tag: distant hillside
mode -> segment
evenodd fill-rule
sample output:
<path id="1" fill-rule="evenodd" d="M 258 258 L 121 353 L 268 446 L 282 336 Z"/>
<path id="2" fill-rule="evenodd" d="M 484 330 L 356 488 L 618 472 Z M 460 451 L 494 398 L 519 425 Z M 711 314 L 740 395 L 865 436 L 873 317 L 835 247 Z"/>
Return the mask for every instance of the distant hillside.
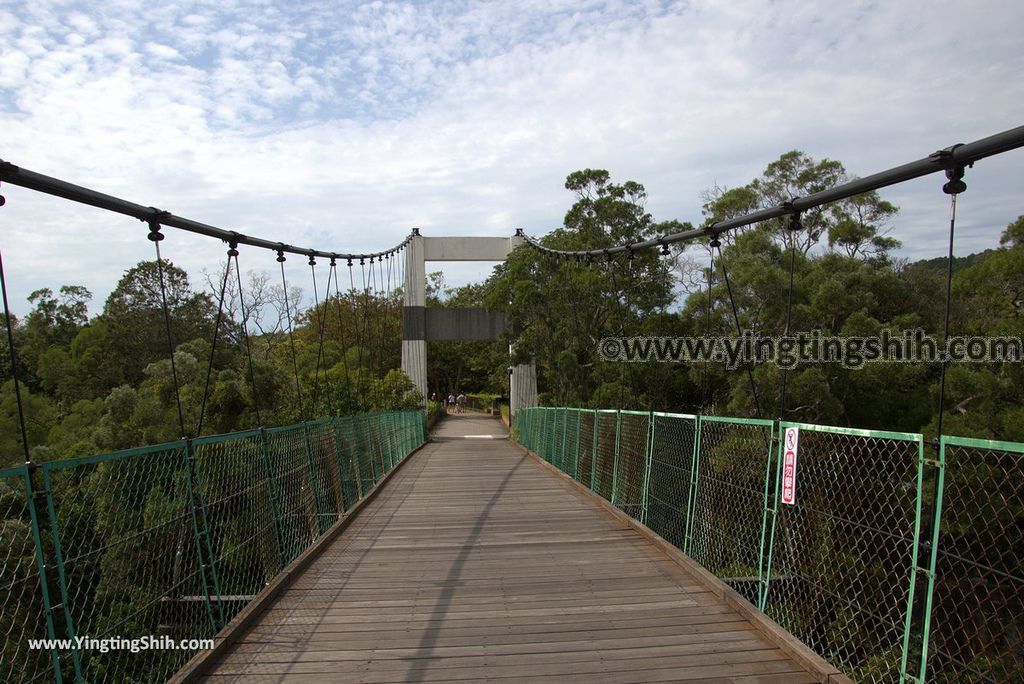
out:
<path id="1" fill-rule="evenodd" d="M 997 250 L 991 249 L 961 257 L 954 256 L 953 261 L 953 272 L 956 273 L 977 263 L 988 255 Z M 917 266 L 945 273 L 946 269 L 946 257 L 935 257 L 937 258 L 925 259 L 910 263 L 909 266 Z"/>

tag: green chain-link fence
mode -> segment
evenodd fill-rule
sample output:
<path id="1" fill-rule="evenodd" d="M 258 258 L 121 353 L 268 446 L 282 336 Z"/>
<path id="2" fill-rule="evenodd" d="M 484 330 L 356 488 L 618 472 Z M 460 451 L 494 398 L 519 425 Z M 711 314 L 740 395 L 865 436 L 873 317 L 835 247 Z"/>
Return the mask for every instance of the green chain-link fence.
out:
<path id="1" fill-rule="evenodd" d="M 282 570 L 345 514 L 369 489 L 425 439 L 421 412 L 400 412 L 327 419 L 291 426 L 208 437 L 114 453 L 0 470 L 0 639 L 0 678 L 10 681 L 136 682 L 166 680 L 195 654 L 196 648 L 159 649 L 140 647 L 140 640 L 172 639 L 176 642 L 212 637 Z M 30 643 L 36 639 L 69 640 L 52 649 Z M 73 646 L 77 637 L 110 650 Z M 135 641 L 135 651 L 119 646 L 112 640 Z"/>
<path id="2" fill-rule="evenodd" d="M 45 559 L 52 556 L 52 543 L 48 533 L 40 529 L 37 509 L 39 502 L 35 500 L 30 474 L 26 468 L 0 469 L 0 635 L 5 640 L 0 655 L 0 673 L 15 673 L 26 682 L 53 681 L 57 663 L 54 652 L 29 649 L 29 640 L 52 638 L 54 633 L 48 584 L 44 565 Z"/>
<path id="3" fill-rule="evenodd" d="M 777 503 L 767 591 L 762 607 L 767 614 L 821 655 L 860 682 L 886 682 L 899 681 L 917 542 L 923 439 L 918 435 L 781 423 L 780 432 L 784 443 L 788 428 L 798 428 L 798 465 L 794 504 Z M 773 486 L 783 487 L 781 472 Z"/>
<path id="4" fill-rule="evenodd" d="M 942 441 L 940 459 L 944 466 L 938 543 L 934 569 L 935 579 L 928 655 L 929 680 L 946 684 L 981 681 L 994 682 L 1024 682 L 1024 444 L 946 437 Z"/>
<path id="5" fill-rule="evenodd" d="M 681 549 L 857 682 L 1024 682 L 1024 444 L 944 437 L 940 449 L 925 445 L 921 435 L 744 419 L 606 410 L 538 408 L 517 411 L 514 431 L 520 442 Z M 794 440 L 797 448 L 790 455 L 786 439 Z"/>
<path id="6" fill-rule="evenodd" d="M 760 602 L 763 543 L 765 528 L 766 500 L 772 456 L 773 423 L 765 420 L 701 417 L 698 423 L 699 448 L 695 459 L 688 547 L 684 551 L 756 605 Z"/>

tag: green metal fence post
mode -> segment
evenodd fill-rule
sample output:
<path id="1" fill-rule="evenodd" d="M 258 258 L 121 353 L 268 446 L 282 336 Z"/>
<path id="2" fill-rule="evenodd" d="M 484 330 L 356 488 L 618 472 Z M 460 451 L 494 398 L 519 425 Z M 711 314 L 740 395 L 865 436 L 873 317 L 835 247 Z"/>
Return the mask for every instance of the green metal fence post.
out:
<path id="1" fill-rule="evenodd" d="M 696 511 L 696 490 L 698 482 L 698 471 L 700 463 L 701 443 L 701 437 L 703 426 L 703 418 L 699 415 L 694 419 L 695 425 L 695 434 L 691 462 L 691 473 L 687 499 L 687 517 L 684 541 L 684 553 L 690 556 L 692 548 L 692 536 L 693 522 Z"/>
<path id="2" fill-rule="evenodd" d="M 360 500 L 364 494 L 362 476 L 359 466 L 359 446 L 355 427 L 356 419 L 354 416 L 347 416 L 348 428 L 348 442 L 350 445 L 350 464 L 352 468 L 356 483 L 357 491 Z"/>
<path id="3" fill-rule="evenodd" d="M 577 418 L 575 434 L 576 434 L 574 459 L 573 464 L 573 478 L 578 481 L 579 479 L 579 461 L 580 437 L 582 414 L 582 409 L 575 409 Z"/>
<path id="4" fill-rule="evenodd" d="M 399 435 L 398 430 L 396 413 L 392 411 L 387 413 L 388 437 L 388 449 L 389 471 L 394 468 L 397 461 L 397 456 L 400 446 L 398 439 Z"/>
<path id="5" fill-rule="evenodd" d="M 758 608 L 763 612 L 766 606 L 771 573 L 775 536 L 775 530 L 779 501 L 779 493 L 783 468 L 785 436 L 781 421 L 775 420 L 772 426 L 772 435 L 770 439 L 765 474 L 764 501 L 764 510 L 762 518 L 762 529 L 760 545 L 759 566 Z M 771 477 L 773 461 L 775 465 L 775 478 Z M 771 445 L 776 445 L 776 453 L 773 458 Z"/>
<path id="6" fill-rule="evenodd" d="M 71 608 L 61 538 L 52 492 L 52 484 L 49 474 L 49 468 L 43 465 L 44 489 L 47 495 L 47 509 L 49 513 L 51 535 L 54 546 L 55 563 L 58 570 L 58 579 L 61 596 L 61 603 L 64 615 L 66 636 L 74 642 L 76 635 L 74 621 L 71 614 Z M 77 648 L 72 647 L 71 652 L 76 681 L 83 681 L 81 659 Z"/>
<path id="7" fill-rule="evenodd" d="M 565 472 L 567 471 L 566 462 L 566 450 L 568 430 L 568 408 L 564 408 L 562 411 L 562 440 L 559 461 L 560 464 L 559 469 Z"/>
<path id="8" fill-rule="evenodd" d="M 617 484 L 620 455 L 621 410 L 616 409 L 615 436 L 615 440 L 613 458 L 613 468 L 610 501 L 612 505 L 616 505 L 617 497 Z"/>
<path id="9" fill-rule="evenodd" d="M 222 611 L 221 595 L 215 557 L 209 535 L 209 524 L 206 515 L 206 508 L 196 462 L 193 440 L 187 438 L 184 457 L 188 481 L 186 487 L 193 528 L 196 550 L 209 619 L 215 633 L 226 624 Z M 217 609 L 215 614 L 211 597 L 211 588 L 217 599 Z M 208 576 L 208 571 L 213 577 Z"/>
<path id="10" fill-rule="evenodd" d="M 340 490 L 340 496 L 339 496 L 341 511 L 339 511 L 339 516 L 349 508 L 352 502 L 346 502 L 345 497 L 345 474 L 343 466 L 343 458 L 341 446 L 341 441 L 337 425 L 337 418 L 332 416 L 330 419 L 331 430 L 333 439 L 335 457 L 338 473 Z"/>
<path id="11" fill-rule="evenodd" d="M 539 414 L 539 424 L 538 447 L 535 451 L 542 458 L 546 458 L 547 444 L 547 435 L 548 431 L 547 426 L 549 412 L 545 409 Z"/>
<path id="12" fill-rule="evenodd" d="M 285 566 L 288 555 L 285 546 L 285 538 L 282 527 L 283 521 L 281 516 L 279 494 L 276 479 L 273 472 L 269 443 L 265 428 L 259 427 L 261 460 L 264 468 L 275 534 L 277 542 L 279 570 Z"/>
<path id="13" fill-rule="evenodd" d="M 382 435 L 383 430 L 381 413 L 375 413 L 372 418 L 371 439 L 371 448 L 376 457 L 379 469 L 378 482 L 382 479 L 387 472 L 383 445 L 384 441 Z M 376 437 L 374 440 L 374 433 Z"/>
<path id="14" fill-rule="evenodd" d="M 655 419 L 653 412 L 648 412 L 648 426 L 645 453 L 645 459 L 642 489 L 641 510 L 641 522 L 646 526 L 648 515 L 649 493 L 650 480 L 652 465 L 654 443 Z"/>
<path id="15" fill-rule="evenodd" d="M 327 507 L 322 494 L 322 487 L 318 486 L 317 471 L 314 462 L 313 448 L 309 433 L 309 422 L 302 422 L 303 439 L 310 484 L 310 490 L 313 500 L 315 515 L 315 525 L 316 535 L 322 534 L 330 526 L 326 524 Z"/>
<path id="16" fill-rule="evenodd" d="M 913 551 L 901 663 L 901 680 L 921 683 L 926 682 L 930 633 L 944 487 L 946 464 L 946 437 L 942 436 L 934 445 L 936 456 L 933 460 L 925 457 L 923 441 L 919 443 L 917 498 Z M 933 469 L 931 474 L 932 492 L 929 509 L 925 512 L 925 474 L 929 467 Z M 918 591 L 919 575 L 925 577 L 924 597 L 914 598 Z M 926 560 L 927 566 L 922 567 L 922 560 Z"/>
<path id="17" fill-rule="evenodd" d="M 593 432 L 592 447 L 593 451 L 591 461 L 591 476 L 590 489 L 596 492 L 596 481 L 597 465 L 598 451 L 599 431 L 598 427 L 599 419 L 599 414 L 597 409 L 593 409 Z"/>
<path id="18" fill-rule="evenodd" d="M 26 505 L 29 511 L 35 552 L 35 556 L 48 638 L 52 640 L 57 639 L 53 617 L 53 609 L 49 593 L 47 566 L 42 540 L 39 517 L 35 500 L 37 494 L 34 490 L 32 478 L 33 471 L 39 467 L 32 463 L 21 466 L 26 498 Z M 69 632 L 68 638 L 75 639 L 67 601 L 67 593 L 61 556 L 55 555 L 62 604 Z M 55 519 L 52 492 L 47 474 L 44 470 L 44 491 L 47 501 L 47 509 L 50 515 L 51 527 L 55 530 Z M 59 684 L 63 681 L 58 648 L 52 648 L 50 654 L 54 669 L 55 681 Z M 76 678 L 81 678 L 81 672 L 77 649 L 72 648 L 72 655 Z M 55 546 L 58 538 L 54 537 Z"/>

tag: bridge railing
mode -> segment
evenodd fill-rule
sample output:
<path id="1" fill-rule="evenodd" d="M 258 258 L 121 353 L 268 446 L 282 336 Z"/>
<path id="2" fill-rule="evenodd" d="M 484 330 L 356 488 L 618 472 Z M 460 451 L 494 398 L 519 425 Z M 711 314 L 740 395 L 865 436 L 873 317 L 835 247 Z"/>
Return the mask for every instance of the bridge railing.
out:
<path id="1" fill-rule="evenodd" d="M 1024 444 L 946 437 L 933 449 L 921 435 L 736 418 L 564 408 L 533 408 L 518 411 L 513 432 L 521 443 L 682 550 L 855 680 L 871 682 L 1024 681 Z M 786 436 L 797 440 L 792 471 L 787 471 Z"/>
<path id="2" fill-rule="evenodd" d="M 330 418 L 283 427 L 200 438 L 113 453 L 0 470 L 0 639 L 0 671 L 22 681 L 160 681 L 168 678 L 193 656 L 199 646 L 194 642 L 173 649 L 151 647 L 162 639 L 185 641 L 211 637 L 245 607 L 273 578 L 350 510 L 379 480 L 425 440 L 421 412 L 413 411 Z M 71 640 L 64 644 L 39 647 L 35 639 Z M 75 637 L 94 641 L 75 648 Z"/>

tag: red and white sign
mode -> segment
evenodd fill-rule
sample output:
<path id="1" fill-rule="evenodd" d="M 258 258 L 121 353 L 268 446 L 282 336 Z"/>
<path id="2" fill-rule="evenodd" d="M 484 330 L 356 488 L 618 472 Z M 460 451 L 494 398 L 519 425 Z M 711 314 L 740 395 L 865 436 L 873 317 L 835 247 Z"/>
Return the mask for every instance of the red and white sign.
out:
<path id="1" fill-rule="evenodd" d="M 799 437 L 799 428 L 787 428 L 785 432 L 782 483 L 782 503 L 791 505 L 795 504 L 795 496 L 797 465 L 797 457 Z"/>

